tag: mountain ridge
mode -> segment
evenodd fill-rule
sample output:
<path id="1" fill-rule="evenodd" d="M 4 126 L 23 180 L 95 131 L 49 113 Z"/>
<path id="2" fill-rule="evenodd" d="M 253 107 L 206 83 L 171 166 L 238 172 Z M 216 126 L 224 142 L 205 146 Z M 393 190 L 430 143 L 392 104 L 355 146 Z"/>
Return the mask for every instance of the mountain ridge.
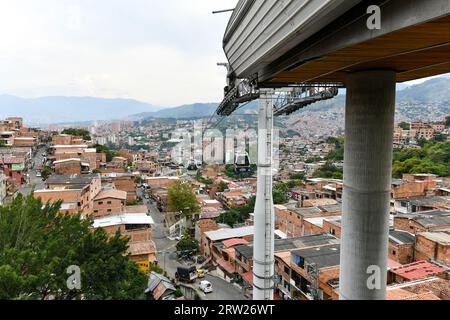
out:
<path id="1" fill-rule="evenodd" d="M 188 104 L 167 108 L 162 108 L 149 103 L 127 98 L 106 98 L 66 96 L 53 96 L 34 98 L 23 98 L 6 94 L 0 94 L 0 118 L 11 116 L 22 116 L 27 124 L 52 124 L 103 121 L 123 119 L 134 120 L 143 120 L 147 118 L 168 118 L 183 119 L 209 117 L 213 114 L 219 104 L 213 102 Z M 447 112 L 447 108 L 441 104 L 450 104 L 450 74 L 428 80 L 420 84 L 412 85 L 398 84 L 397 89 L 397 96 L 398 112 L 407 114 L 404 118 L 409 118 L 408 113 L 414 118 L 422 114 L 420 110 L 422 104 L 436 104 L 439 114 Z M 305 112 L 323 111 L 341 108 L 345 105 L 345 94 L 340 94 L 334 99 L 311 105 L 293 115 Z M 247 105 L 240 108 L 239 113 L 256 113 L 257 102 L 253 101 Z"/>

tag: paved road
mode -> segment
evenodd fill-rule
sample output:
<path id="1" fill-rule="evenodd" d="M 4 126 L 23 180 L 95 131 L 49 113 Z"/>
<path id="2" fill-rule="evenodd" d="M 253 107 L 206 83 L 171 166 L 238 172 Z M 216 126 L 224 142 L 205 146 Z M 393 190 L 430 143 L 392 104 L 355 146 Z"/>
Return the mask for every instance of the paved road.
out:
<path id="1" fill-rule="evenodd" d="M 207 274 L 204 279 L 197 279 L 197 285 L 202 280 L 206 280 L 211 282 L 213 288 L 213 292 L 207 294 L 203 294 L 206 300 L 247 300 L 248 298 L 244 296 L 244 293 L 240 289 L 220 278 Z"/>
<path id="2" fill-rule="evenodd" d="M 43 164 L 42 163 L 43 159 L 42 153 L 45 152 L 45 149 L 46 148 L 42 147 L 37 150 L 36 157 L 32 160 L 33 162 L 33 168 L 29 170 L 28 171 L 29 176 L 29 180 L 27 184 L 22 185 L 19 189 L 18 192 L 26 196 L 30 194 L 33 189 L 35 190 L 42 189 L 45 187 L 45 182 L 41 180 L 43 179 L 41 177 L 37 177 L 36 175 L 38 166 Z"/>
<path id="3" fill-rule="evenodd" d="M 163 268 L 167 272 L 170 277 L 174 278 L 177 267 L 181 265 L 177 260 L 175 247 L 177 242 L 167 238 L 168 231 L 165 227 L 163 214 L 159 212 L 152 200 L 144 199 L 144 203 L 147 205 L 149 212 L 155 223 L 152 229 L 152 237 L 155 243 L 157 250 L 157 257 L 159 262 L 159 266 Z M 201 280 L 206 280 L 210 281 L 213 287 L 213 292 L 206 294 L 201 293 L 206 300 L 242 300 L 247 299 L 244 295 L 242 291 L 237 288 L 233 285 L 218 277 L 207 274 L 204 279 L 198 279 L 194 285 L 198 286 Z M 142 189 L 138 188 L 137 195 L 143 197 Z"/>

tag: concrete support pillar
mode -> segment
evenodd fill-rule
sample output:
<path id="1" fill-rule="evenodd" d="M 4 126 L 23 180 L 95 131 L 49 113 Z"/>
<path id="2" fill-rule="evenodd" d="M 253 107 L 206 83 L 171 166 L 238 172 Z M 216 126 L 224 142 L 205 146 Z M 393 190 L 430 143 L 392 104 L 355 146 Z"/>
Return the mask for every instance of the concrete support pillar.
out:
<path id="1" fill-rule="evenodd" d="M 353 73 L 348 76 L 345 127 L 344 178 L 342 231 L 340 265 L 340 300 L 384 300 L 386 293 L 386 281 L 388 246 L 390 196 L 395 105 L 395 91 L 396 77 L 395 72 L 387 70 L 378 70 Z"/>
<path id="2" fill-rule="evenodd" d="M 253 277 L 253 300 L 273 300 L 274 288 L 274 212 L 272 192 L 272 168 L 273 160 L 272 156 L 273 134 L 273 102 L 272 100 L 273 90 L 267 89 L 261 89 L 260 94 L 258 124 L 258 158 L 257 181 L 257 191 L 254 216 Z"/>

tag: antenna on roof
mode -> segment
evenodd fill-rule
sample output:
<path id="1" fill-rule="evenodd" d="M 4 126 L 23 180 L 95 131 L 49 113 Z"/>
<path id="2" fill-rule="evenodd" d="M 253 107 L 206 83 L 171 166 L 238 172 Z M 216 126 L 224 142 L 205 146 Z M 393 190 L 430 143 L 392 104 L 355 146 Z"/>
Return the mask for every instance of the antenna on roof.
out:
<path id="1" fill-rule="evenodd" d="M 227 9 L 215 11 L 212 12 L 212 14 L 215 14 L 229 12 L 234 11 L 234 7 L 233 9 Z"/>

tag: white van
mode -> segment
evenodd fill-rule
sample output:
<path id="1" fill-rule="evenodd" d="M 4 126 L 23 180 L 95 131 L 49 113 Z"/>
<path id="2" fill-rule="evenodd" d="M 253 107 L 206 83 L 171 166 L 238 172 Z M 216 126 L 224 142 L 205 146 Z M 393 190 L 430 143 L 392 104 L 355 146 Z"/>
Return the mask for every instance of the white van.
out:
<path id="1" fill-rule="evenodd" d="M 209 293 L 213 291 L 213 289 L 212 284 L 208 281 L 206 280 L 202 280 L 200 283 L 200 289 L 205 293 Z"/>

